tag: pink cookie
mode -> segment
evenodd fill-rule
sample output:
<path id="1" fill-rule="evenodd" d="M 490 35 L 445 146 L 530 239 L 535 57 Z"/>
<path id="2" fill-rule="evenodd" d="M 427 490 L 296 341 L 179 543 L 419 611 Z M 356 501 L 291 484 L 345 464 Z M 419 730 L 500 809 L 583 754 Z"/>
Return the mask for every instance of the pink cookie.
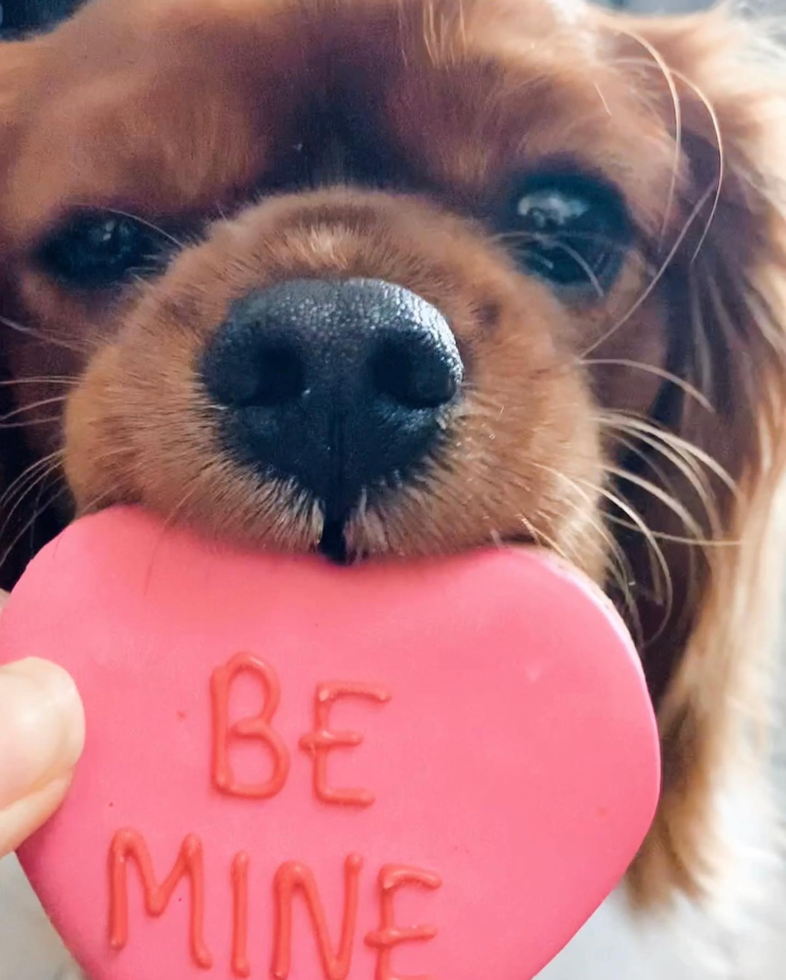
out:
<path id="1" fill-rule="evenodd" d="M 0 661 L 33 654 L 62 662 L 74 674 L 85 700 L 88 725 L 87 747 L 69 799 L 53 820 L 22 848 L 20 858 L 54 923 L 93 980 L 180 980 L 245 977 L 273 980 L 390 980 L 413 977 L 441 980 L 528 980 L 553 957 L 616 884 L 641 842 L 653 815 L 659 780 L 656 728 L 637 657 L 618 617 L 595 589 L 551 559 L 527 550 L 488 551 L 437 563 L 336 568 L 318 560 L 235 554 L 196 540 L 132 510 L 94 516 L 72 527 L 32 563 L 1 620 Z"/>

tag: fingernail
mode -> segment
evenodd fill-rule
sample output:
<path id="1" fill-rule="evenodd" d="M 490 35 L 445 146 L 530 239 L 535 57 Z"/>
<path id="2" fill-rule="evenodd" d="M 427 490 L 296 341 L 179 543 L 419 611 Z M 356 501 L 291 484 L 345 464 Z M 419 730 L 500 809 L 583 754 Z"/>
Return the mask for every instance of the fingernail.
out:
<path id="1" fill-rule="evenodd" d="M 84 712 L 74 681 L 60 666 L 37 658 L 29 658 L 0 667 L 0 808 L 8 806 L 70 771 L 78 760 L 84 743 Z"/>

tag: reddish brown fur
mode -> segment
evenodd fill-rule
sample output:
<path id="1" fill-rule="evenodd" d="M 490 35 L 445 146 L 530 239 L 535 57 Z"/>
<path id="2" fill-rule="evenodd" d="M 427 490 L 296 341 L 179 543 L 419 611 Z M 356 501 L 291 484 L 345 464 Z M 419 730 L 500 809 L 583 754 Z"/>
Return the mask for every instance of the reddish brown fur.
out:
<path id="1" fill-rule="evenodd" d="M 757 555 L 768 540 L 783 460 L 784 318 L 783 112 L 786 88 L 749 29 L 723 11 L 680 22 L 632 21 L 582 7 L 561 10 L 541 0 L 341 0 L 307 5 L 288 0 L 94 0 L 70 23 L 43 38 L 0 46 L 0 309 L 8 321 L 0 351 L 8 410 L 27 423 L 4 453 L 1 479 L 7 483 L 61 441 L 60 426 L 40 421 L 60 410 L 37 402 L 69 390 L 63 465 L 80 511 L 131 500 L 224 536 L 282 549 L 313 550 L 322 529 L 319 509 L 279 483 L 259 484 L 223 455 L 215 430 L 215 413 L 195 380 L 195 363 L 232 301 L 253 287 L 301 276 L 367 276 L 402 283 L 442 309 L 457 336 L 470 374 L 466 402 L 425 482 L 361 508 L 350 525 L 350 543 L 359 554 L 442 554 L 494 541 L 538 540 L 561 552 L 605 584 L 632 619 L 661 719 L 666 777 L 660 817 L 631 879 L 646 900 L 701 886 L 711 868 L 712 799 L 752 698 L 746 679 L 770 619 L 771 577 Z M 500 200 L 514 177 L 567 159 L 619 186 L 641 233 L 617 285 L 604 301 L 568 303 L 521 271 L 482 225 L 483 205 Z M 31 251 L 69 208 L 86 204 L 124 209 L 157 222 L 226 213 L 202 244 L 185 249 L 163 277 L 113 300 L 67 294 L 33 267 Z M 377 135 L 407 194 L 331 186 L 275 197 L 257 196 L 298 170 L 306 120 L 326 119 L 337 103 L 360 141 Z M 608 516 L 602 501 L 624 451 L 643 468 L 621 487 L 629 502 Z M 6 585 L 18 569 L 12 548 L 6 550 Z M 57 373 L 79 378 L 74 388 L 45 379 Z M 3 532 L 17 545 L 14 512 Z M 675 369 L 691 390 L 666 379 Z"/>

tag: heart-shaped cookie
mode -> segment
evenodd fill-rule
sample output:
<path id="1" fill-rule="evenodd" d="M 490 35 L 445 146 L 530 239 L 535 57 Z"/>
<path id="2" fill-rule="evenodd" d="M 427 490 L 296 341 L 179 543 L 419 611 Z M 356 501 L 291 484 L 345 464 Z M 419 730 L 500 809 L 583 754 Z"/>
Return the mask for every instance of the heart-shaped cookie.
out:
<path id="1" fill-rule="evenodd" d="M 265 980 L 388 980 L 417 976 L 446 980 L 528 980 L 560 949 L 618 881 L 642 840 L 653 814 L 659 780 L 656 729 L 642 674 L 624 627 L 596 589 L 548 557 L 526 550 L 489 551 L 434 563 L 336 568 L 320 560 L 237 554 L 161 526 L 145 514 L 121 509 L 73 525 L 30 565 L 1 620 L 0 660 L 35 654 L 56 660 L 71 670 L 85 699 L 87 747 L 67 802 L 51 822 L 22 848 L 20 857 L 49 915 L 93 980 L 178 980 L 249 977 Z"/>

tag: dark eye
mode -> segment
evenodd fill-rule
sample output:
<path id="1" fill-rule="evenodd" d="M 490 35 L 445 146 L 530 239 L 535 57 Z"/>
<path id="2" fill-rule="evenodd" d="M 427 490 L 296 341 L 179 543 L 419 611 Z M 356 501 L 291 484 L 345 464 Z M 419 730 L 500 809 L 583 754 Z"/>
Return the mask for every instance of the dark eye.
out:
<path id="1" fill-rule="evenodd" d="M 625 251 L 630 239 L 630 226 L 625 207 L 617 192 L 597 181 L 574 175 L 563 176 L 543 175 L 529 179 L 517 188 L 503 216 L 503 239 L 510 244 L 523 267 L 559 287 L 582 287 L 602 295 L 613 283 L 620 270 Z"/>
<path id="2" fill-rule="evenodd" d="M 47 273 L 68 287 L 89 290 L 107 289 L 122 283 L 134 276 L 148 274 L 161 266 L 168 244 L 168 236 L 140 220 L 107 212 L 88 212 L 71 218 L 38 249 L 38 261 Z"/>

